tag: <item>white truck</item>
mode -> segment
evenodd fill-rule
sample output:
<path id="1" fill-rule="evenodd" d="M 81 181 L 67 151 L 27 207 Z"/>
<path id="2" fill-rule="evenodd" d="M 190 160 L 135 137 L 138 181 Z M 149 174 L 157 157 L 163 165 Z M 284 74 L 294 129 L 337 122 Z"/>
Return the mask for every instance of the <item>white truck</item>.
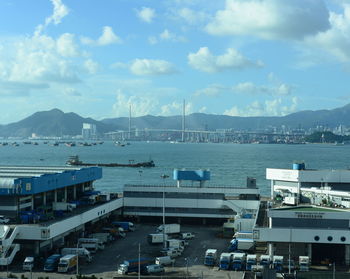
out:
<path id="1" fill-rule="evenodd" d="M 34 257 L 26 257 L 23 263 L 22 268 L 25 271 L 31 271 L 34 267 L 34 259 L 35 261 Z"/>
<path id="2" fill-rule="evenodd" d="M 253 232 L 251 231 L 238 231 L 233 235 L 233 239 L 239 238 L 248 239 L 253 239 Z"/>
<path id="3" fill-rule="evenodd" d="M 72 203 L 62 202 L 53 202 L 52 205 L 52 210 L 56 211 L 60 210 L 64 211 L 68 212 L 67 211 L 71 212 L 72 211 L 76 208 L 76 205 Z"/>
<path id="4" fill-rule="evenodd" d="M 246 270 L 250 271 L 252 270 L 252 266 L 258 265 L 257 264 L 257 255 L 253 254 L 249 254 L 248 256 L 247 254 L 246 269 Z"/>
<path id="5" fill-rule="evenodd" d="M 62 257 L 63 256 L 70 254 L 78 255 L 80 258 L 84 258 L 87 262 L 91 262 L 92 261 L 92 257 L 90 252 L 85 248 L 62 248 L 61 253 Z"/>
<path id="6" fill-rule="evenodd" d="M 167 234 L 179 234 L 180 232 L 180 225 L 178 224 L 166 224 L 164 225 L 165 229 L 164 232 Z M 163 231 L 163 225 L 159 225 L 157 229 L 157 233 L 162 233 Z"/>
<path id="7" fill-rule="evenodd" d="M 104 244 L 105 244 L 113 240 L 113 238 L 111 234 L 109 233 L 94 233 L 90 235 L 89 234 L 89 238 L 94 238 L 98 239 Z"/>
<path id="8" fill-rule="evenodd" d="M 164 236 L 166 241 L 167 239 L 167 234 L 159 233 L 155 233 L 157 234 L 149 234 L 147 238 L 149 244 L 159 244 L 163 243 L 163 242 Z"/>
<path id="9" fill-rule="evenodd" d="M 236 271 L 244 270 L 246 261 L 246 254 L 244 253 L 233 253 L 232 256 L 232 269 Z"/>
<path id="10" fill-rule="evenodd" d="M 77 267 L 77 257 L 78 259 L 77 255 L 69 254 L 67 255 L 66 255 L 61 258 L 60 259 L 58 266 L 58 272 L 63 273 L 69 272 Z"/>
<path id="11" fill-rule="evenodd" d="M 204 265 L 210 266 L 214 266 L 216 264 L 217 258 L 217 249 L 207 249 L 205 253 Z"/>
<path id="12" fill-rule="evenodd" d="M 260 258 L 259 264 L 263 266 L 268 266 L 270 265 L 272 261 L 271 260 L 271 256 L 269 255 L 261 255 Z"/>
<path id="13" fill-rule="evenodd" d="M 166 241 L 166 247 L 169 248 L 175 248 L 181 251 L 185 250 L 184 249 L 183 241 L 182 240 L 174 239 L 169 239 L 167 240 Z"/>
<path id="14" fill-rule="evenodd" d="M 84 248 L 85 248 L 90 251 L 90 252 L 95 253 L 99 250 L 103 250 L 105 247 L 102 241 L 96 238 L 79 238 L 78 241 L 79 247 Z"/>
<path id="15" fill-rule="evenodd" d="M 169 256 L 165 256 L 161 257 L 157 257 L 155 260 L 155 264 L 164 265 L 170 265 L 175 263 L 175 259 L 174 259 Z"/>
<path id="16" fill-rule="evenodd" d="M 310 259 L 308 256 L 299 256 L 299 270 L 302 271 L 306 272 L 309 271 Z"/>
<path id="17" fill-rule="evenodd" d="M 253 249 L 255 246 L 255 241 L 252 239 L 240 238 L 236 238 L 231 240 L 229 250 L 231 252 L 238 250 L 248 251 L 253 250 Z"/>
<path id="18" fill-rule="evenodd" d="M 180 238 L 184 240 L 189 240 L 194 238 L 195 236 L 193 233 L 189 232 L 183 232 L 181 233 L 180 234 Z"/>
<path id="19" fill-rule="evenodd" d="M 274 256 L 273 257 L 273 270 L 274 268 L 277 272 L 281 272 L 283 269 L 283 262 L 284 258 L 285 257 L 276 255 Z"/>

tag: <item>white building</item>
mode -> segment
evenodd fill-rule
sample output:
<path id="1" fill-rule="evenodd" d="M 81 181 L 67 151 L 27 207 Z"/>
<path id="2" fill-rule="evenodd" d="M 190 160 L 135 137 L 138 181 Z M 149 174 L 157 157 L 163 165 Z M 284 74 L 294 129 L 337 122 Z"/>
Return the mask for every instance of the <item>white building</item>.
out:
<path id="1" fill-rule="evenodd" d="M 95 124 L 87 123 L 83 123 L 82 134 L 83 139 L 90 139 L 96 137 L 97 133 L 96 125 Z"/>
<path id="2" fill-rule="evenodd" d="M 288 258 L 290 250 L 292 259 L 298 256 L 309 256 L 314 263 L 333 263 L 350 265 L 350 206 L 349 202 L 350 194 L 350 170 L 307 170 L 303 164 L 294 164 L 292 169 L 266 169 L 266 178 L 271 180 L 271 192 L 272 204 L 267 203 L 267 209 L 262 203 L 254 230 L 254 238 L 258 241 L 267 241 L 270 255 L 282 255 Z"/>

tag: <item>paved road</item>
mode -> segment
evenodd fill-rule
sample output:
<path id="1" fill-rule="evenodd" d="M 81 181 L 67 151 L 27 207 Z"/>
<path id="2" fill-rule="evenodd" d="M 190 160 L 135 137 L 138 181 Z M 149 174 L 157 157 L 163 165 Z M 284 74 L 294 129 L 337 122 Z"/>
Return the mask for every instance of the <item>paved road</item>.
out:
<path id="1" fill-rule="evenodd" d="M 162 278 L 179 276 L 183 278 L 187 276 L 194 276 L 191 278 L 230 278 L 234 279 L 237 278 L 241 279 L 243 275 L 241 272 L 227 271 L 219 271 L 217 267 L 211 268 L 203 265 L 205 251 L 209 248 L 213 248 L 218 249 L 219 256 L 227 247 L 230 240 L 219 238 L 220 228 L 218 227 L 197 226 L 181 225 L 181 231 L 195 233 L 196 237 L 190 241 L 182 255 L 176 259 L 174 266 L 166 267 L 165 273 Z M 117 240 L 107 245 L 105 249 L 95 254 L 92 264 L 84 264 L 80 266 L 80 272 L 85 275 L 95 275 L 99 278 L 108 279 L 115 277 L 122 278 L 116 271 L 119 264 L 128 259 L 138 258 L 139 243 L 142 257 L 147 257 L 154 258 L 160 255 L 159 251 L 161 246 L 147 244 L 147 234 L 155 232 L 156 224 L 140 224 L 136 226 L 136 231 L 128 233 L 126 238 Z M 74 274 L 45 273 L 38 271 L 32 273 L 33 279 L 49 277 L 50 279 L 73 278 Z M 20 266 L 10 267 L 10 272 L 19 277 L 23 274 L 30 279 L 30 272 L 22 273 Z M 6 278 L 6 272 L 0 272 L 0 276 Z M 135 276 L 129 275 L 124 277 L 131 278 Z M 151 278 L 149 275 L 144 278 Z"/>

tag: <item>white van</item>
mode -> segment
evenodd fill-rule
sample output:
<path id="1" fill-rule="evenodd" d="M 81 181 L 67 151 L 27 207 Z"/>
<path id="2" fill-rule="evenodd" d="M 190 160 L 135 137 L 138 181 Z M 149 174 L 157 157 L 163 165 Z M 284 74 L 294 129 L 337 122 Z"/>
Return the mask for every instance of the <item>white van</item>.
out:
<path id="1" fill-rule="evenodd" d="M 181 252 L 177 250 L 173 249 L 170 249 L 162 251 L 163 255 L 166 256 L 171 256 L 169 257 L 173 258 L 177 257 L 181 255 Z"/>
<path id="2" fill-rule="evenodd" d="M 175 259 L 173 259 L 169 256 L 164 256 L 162 257 L 157 257 L 155 261 L 155 264 L 162 265 L 168 265 L 173 264 L 175 263 Z"/>
<path id="3" fill-rule="evenodd" d="M 150 265 L 146 266 L 146 272 L 149 274 L 159 273 L 163 273 L 165 270 L 163 266 L 158 264 L 152 264 L 154 265 Z"/>
<path id="4" fill-rule="evenodd" d="M 186 240 L 192 239 L 196 236 L 192 233 L 190 232 L 184 232 L 180 234 L 181 238 L 181 239 Z"/>

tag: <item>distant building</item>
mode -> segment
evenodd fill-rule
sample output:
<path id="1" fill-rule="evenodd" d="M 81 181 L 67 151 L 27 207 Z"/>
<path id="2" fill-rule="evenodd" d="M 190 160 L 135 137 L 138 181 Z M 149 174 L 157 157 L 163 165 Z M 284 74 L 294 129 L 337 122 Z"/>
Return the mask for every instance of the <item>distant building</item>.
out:
<path id="1" fill-rule="evenodd" d="M 82 134 L 82 138 L 85 139 L 90 139 L 96 137 L 97 133 L 96 125 L 95 124 L 87 123 L 83 123 Z"/>

